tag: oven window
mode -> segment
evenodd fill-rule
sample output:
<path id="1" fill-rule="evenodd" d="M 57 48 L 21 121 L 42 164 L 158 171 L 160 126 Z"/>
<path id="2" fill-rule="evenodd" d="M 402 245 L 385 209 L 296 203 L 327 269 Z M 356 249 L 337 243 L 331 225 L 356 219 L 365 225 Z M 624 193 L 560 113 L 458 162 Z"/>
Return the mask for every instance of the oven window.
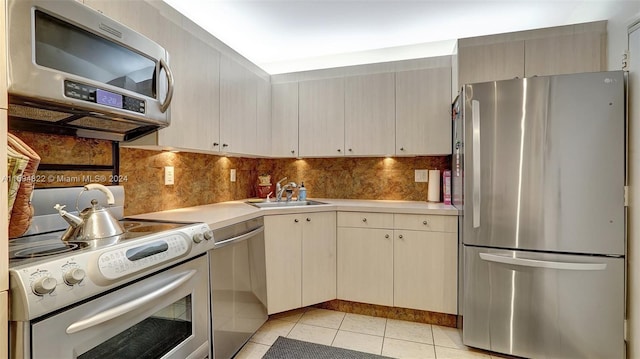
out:
<path id="1" fill-rule="evenodd" d="M 35 10 L 35 60 L 37 64 L 43 66 L 97 81 L 135 92 L 155 99 L 155 76 L 156 62 L 127 48 L 49 15 L 41 11 Z"/>
<path id="2" fill-rule="evenodd" d="M 135 359 L 157 358 L 161 357 L 173 349 L 193 334 L 192 317 L 192 299 L 189 295 L 162 309 L 146 319 L 78 357 L 78 359 L 105 359 L 109 358 L 118 359 L 136 358 Z"/>

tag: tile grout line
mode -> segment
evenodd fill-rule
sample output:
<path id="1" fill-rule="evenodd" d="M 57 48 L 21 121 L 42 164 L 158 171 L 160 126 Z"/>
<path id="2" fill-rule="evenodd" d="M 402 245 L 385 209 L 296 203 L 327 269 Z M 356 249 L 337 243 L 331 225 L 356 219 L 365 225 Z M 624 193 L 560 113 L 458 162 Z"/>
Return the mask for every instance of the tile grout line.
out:
<path id="1" fill-rule="evenodd" d="M 434 358 L 437 359 L 437 352 L 435 346 L 436 348 L 436 343 L 435 338 L 433 325 L 430 325 L 432 339 L 434 354 Z"/>
<path id="2" fill-rule="evenodd" d="M 336 333 L 333 338 L 330 346 L 333 346 L 333 342 L 334 343 L 338 333 L 340 331 L 340 327 L 341 327 L 343 323 L 347 313 L 344 313 L 344 315 L 336 331 Z"/>

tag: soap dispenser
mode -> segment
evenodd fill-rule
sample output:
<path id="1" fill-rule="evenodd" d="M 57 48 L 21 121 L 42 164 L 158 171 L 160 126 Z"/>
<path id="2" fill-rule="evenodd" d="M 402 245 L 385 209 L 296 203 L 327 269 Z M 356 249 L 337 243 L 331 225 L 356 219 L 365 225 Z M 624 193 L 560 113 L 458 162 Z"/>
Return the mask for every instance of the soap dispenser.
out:
<path id="1" fill-rule="evenodd" d="M 301 201 L 306 201 L 307 195 L 306 191 L 306 187 L 304 186 L 304 182 L 302 182 L 298 193 L 298 200 Z"/>

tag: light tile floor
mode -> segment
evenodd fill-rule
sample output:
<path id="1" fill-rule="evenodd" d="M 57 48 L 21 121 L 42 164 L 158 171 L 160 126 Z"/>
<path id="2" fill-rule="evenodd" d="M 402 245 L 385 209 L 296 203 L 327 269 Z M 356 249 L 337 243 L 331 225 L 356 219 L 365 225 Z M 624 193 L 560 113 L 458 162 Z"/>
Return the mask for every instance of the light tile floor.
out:
<path id="1" fill-rule="evenodd" d="M 397 358 L 426 359 L 485 359 L 504 358 L 494 354 L 470 348 L 462 344 L 461 332 L 454 328 L 353 314 L 314 308 L 303 308 L 301 309 L 273 315 L 254 335 L 238 354 L 236 359 L 260 359 L 279 336 L 392 357 Z"/>

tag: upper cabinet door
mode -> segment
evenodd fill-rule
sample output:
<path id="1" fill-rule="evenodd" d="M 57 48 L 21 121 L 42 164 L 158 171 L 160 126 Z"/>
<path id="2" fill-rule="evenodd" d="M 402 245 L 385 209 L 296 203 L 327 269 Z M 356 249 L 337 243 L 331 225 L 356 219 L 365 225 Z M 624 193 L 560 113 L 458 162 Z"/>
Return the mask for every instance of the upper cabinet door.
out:
<path id="1" fill-rule="evenodd" d="M 269 79 L 258 78 L 257 83 L 257 144 L 256 153 L 262 155 L 271 155 L 272 139 L 272 119 L 271 108 L 272 104 L 271 85 Z"/>
<path id="2" fill-rule="evenodd" d="M 300 81 L 299 86 L 299 137 L 300 155 L 305 157 L 318 156 L 323 157 L 340 156 L 344 155 L 345 85 L 343 78 L 333 78 L 320 80 Z"/>
<path id="3" fill-rule="evenodd" d="M 256 120 L 257 96 L 257 81 L 258 77 L 238 63 L 225 56 L 221 56 L 220 67 L 220 132 L 221 152 L 225 153 L 256 154 L 257 124 Z"/>
<path id="4" fill-rule="evenodd" d="M 405 71 L 396 73 L 396 144 L 395 155 L 442 155 L 451 153 L 451 119 L 450 112 L 451 68 L 433 68 L 420 70 Z"/>
<path id="5" fill-rule="evenodd" d="M 524 66 L 525 60 L 524 41 L 520 40 L 502 42 L 498 43 L 477 45 L 473 44 L 465 44 L 468 40 L 464 39 L 459 41 L 458 56 L 459 78 L 458 83 L 458 87 L 468 83 L 472 83 L 510 79 L 524 77 Z"/>
<path id="6" fill-rule="evenodd" d="M 220 54 L 210 46 L 192 36 L 184 36 L 180 39 L 182 50 L 178 52 L 170 52 L 171 56 L 170 61 L 176 81 L 174 96 L 171 107 L 171 124 L 168 128 L 160 130 L 158 134 L 158 141 L 160 145 L 187 149 L 211 151 L 219 149 L 219 119 L 220 111 L 219 76 Z"/>
<path id="7" fill-rule="evenodd" d="M 577 73 L 606 71 L 606 33 L 596 32 L 586 32 L 526 40 L 525 45 L 526 60 L 525 65 L 525 77 Z"/>
<path id="8" fill-rule="evenodd" d="M 345 79 L 345 154 L 353 156 L 387 156 L 395 153 L 395 73 L 382 73 L 377 74 L 349 77 Z"/>
<path id="9" fill-rule="evenodd" d="M 278 157 L 294 157 L 298 156 L 298 83 L 296 82 L 287 83 L 273 84 L 272 87 L 272 136 L 271 155 Z"/>

